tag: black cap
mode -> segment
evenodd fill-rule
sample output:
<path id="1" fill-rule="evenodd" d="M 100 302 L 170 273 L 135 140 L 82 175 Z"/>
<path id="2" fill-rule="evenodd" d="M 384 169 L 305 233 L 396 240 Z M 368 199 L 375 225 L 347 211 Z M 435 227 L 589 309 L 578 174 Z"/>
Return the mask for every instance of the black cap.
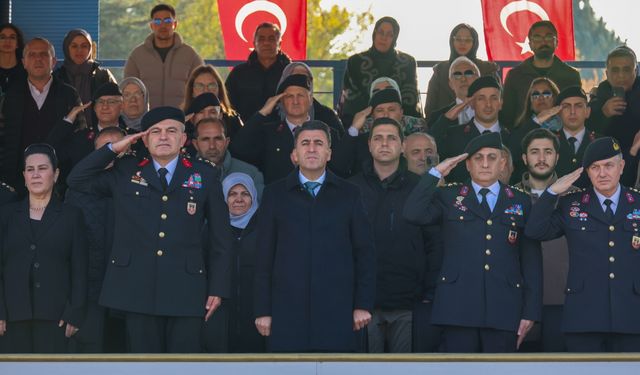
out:
<path id="1" fill-rule="evenodd" d="M 583 100 L 588 100 L 586 94 L 583 89 L 579 86 L 570 86 L 561 91 L 558 95 L 555 101 L 555 105 L 559 105 L 564 99 L 572 97 L 579 97 L 585 99 Z"/>
<path id="2" fill-rule="evenodd" d="M 311 89 L 311 85 L 309 77 L 303 74 L 292 74 L 283 80 L 278 87 L 276 94 L 280 94 L 284 92 L 288 87 L 292 86 L 296 86 L 304 88 L 310 91 Z"/>
<path id="3" fill-rule="evenodd" d="M 207 107 L 212 106 L 220 106 L 220 102 L 216 95 L 207 92 L 200 95 L 193 99 L 193 100 L 185 114 L 198 113 Z"/>
<path id="4" fill-rule="evenodd" d="M 162 107 L 158 107 L 151 110 L 144 115 L 141 121 L 141 130 L 145 131 L 154 125 L 164 120 L 171 119 L 179 122 L 183 124 L 185 123 L 185 116 L 183 111 L 177 108 L 168 106 L 164 106 Z"/>
<path id="5" fill-rule="evenodd" d="M 617 140 L 611 137 L 603 137 L 595 140 L 588 145 L 585 151 L 582 164 L 585 169 L 595 162 L 611 158 L 621 153 L 621 148 Z"/>
<path id="6" fill-rule="evenodd" d="M 474 81 L 468 88 L 468 93 L 467 97 L 471 97 L 479 90 L 485 88 L 495 88 L 499 90 L 502 89 L 500 84 L 494 76 L 481 76 Z"/>
<path id="7" fill-rule="evenodd" d="M 499 132 L 492 132 L 480 135 L 472 139 L 467 145 L 463 151 L 468 154 L 469 157 L 476 153 L 478 151 L 483 148 L 489 148 L 502 149 L 502 141 L 501 136 Z"/>
<path id="8" fill-rule="evenodd" d="M 381 90 L 374 93 L 370 100 L 369 105 L 373 108 L 380 104 L 387 103 L 401 103 L 400 95 L 395 89 L 391 88 L 387 88 Z"/>
<path id="9" fill-rule="evenodd" d="M 95 92 L 93 96 L 93 102 L 97 101 L 100 97 L 105 96 L 122 96 L 122 94 L 119 87 L 116 83 L 111 82 L 107 82 L 99 87 Z"/>

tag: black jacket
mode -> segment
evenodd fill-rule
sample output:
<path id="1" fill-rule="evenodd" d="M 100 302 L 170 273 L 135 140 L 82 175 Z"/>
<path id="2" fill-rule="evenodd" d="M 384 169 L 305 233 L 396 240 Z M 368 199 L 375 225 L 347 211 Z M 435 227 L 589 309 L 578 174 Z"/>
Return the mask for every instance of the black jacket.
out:
<path id="1" fill-rule="evenodd" d="M 290 63 L 291 59 L 281 51 L 278 53 L 276 62 L 266 69 L 258 62 L 257 52 L 254 51 L 250 54 L 247 62 L 240 64 L 233 68 L 225 82 L 230 101 L 243 120 L 248 119 L 262 107 L 268 98 L 275 95 L 278 83 L 281 77 L 284 67 Z"/>
<path id="2" fill-rule="evenodd" d="M 349 180 L 360 188 L 365 208 L 373 229 L 377 262 L 376 299 L 375 308 L 411 310 L 417 301 L 424 299 L 432 299 L 440 266 L 442 254 L 441 242 L 437 226 L 428 227 L 416 225 L 409 222 L 402 216 L 403 207 L 408 196 L 419 180 L 419 176 L 408 171 L 402 162 L 397 171 L 382 182 L 374 171 L 373 162 L 367 162 L 364 167 L 363 171 Z"/>

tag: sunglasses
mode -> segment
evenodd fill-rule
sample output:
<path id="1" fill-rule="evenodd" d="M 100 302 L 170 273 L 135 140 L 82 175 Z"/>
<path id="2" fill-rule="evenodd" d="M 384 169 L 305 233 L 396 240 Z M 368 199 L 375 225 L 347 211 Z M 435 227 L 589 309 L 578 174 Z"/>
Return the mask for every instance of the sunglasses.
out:
<path id="1" fill-rule="evenodd" d="M 170 17 L 168 17 L 163 19 L 159 18 L 154 18 L 152 21 L 154 24 L 159 26 L 160 25 L 163 23 L 168 24 L 172 24 L 174 21 L 174 19 Z"/>
<path id="2" fill-rule="evenodd" d="M 553 95 L 554 94 L 550 91 L 545 91 L 541 92 L 537 91 L 535 91 L 531 93 L 531 98 L 534 100 L 536 100 L 540 98 L 541 97 L 545 99 L 548 99 L 552 97 Z"/>
<path id="3" fill-rule="evenodd" d="M 476 76 L 476 72 L 472 70 L 465 70 L 464 72 L 456 71 L 452 73 L 452 77 L 456 80 L 460 80 L 463 76 L 468 79 Z"/>

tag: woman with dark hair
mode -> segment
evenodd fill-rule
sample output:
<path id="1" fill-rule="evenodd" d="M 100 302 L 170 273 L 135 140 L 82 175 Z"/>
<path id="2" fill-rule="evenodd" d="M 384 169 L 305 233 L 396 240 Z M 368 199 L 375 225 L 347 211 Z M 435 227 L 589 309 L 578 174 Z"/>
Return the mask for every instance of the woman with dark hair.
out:
<path id="1" fill-rule="evenodd" d="M 401 92 L 404 115 L 422 117 L 417 84 L 416 62 L 413 57 L 395 49 L 400 29 L 398 22 L 393 17 L 383 17 L 376 22 L 372 36 L 373 44 L 368 50 L 352 56 L 348 59 L 343 84 L 343 91 L 341 117 L 345 126 L 350 125 L 354 115 L 368 106 L 370 85 L 376 79 L 383 76 L 390 77 L 398 83 Z"/>
<path id="2" fill-rule="evenodd" d="M 478 32 L 470 25 L 462 23 L 454 27 L 449 37 L 450 55 L 448 60 L 437 64 L 433 67 L 434 72 L 428 84 L 425 106 L 425 116 L 428 120 L 431 113 L 440 109 L 450 104 L 455 101 L 455 94 L 449 85 L 449 69 L 451 62 L 460 56 L 464 56 L 468 58 L 478 66 L 481 76 L 488 75 L 494 75 L 500 80 L 498 73 L 498 65 L 493 62 L 484 61 L 477 58 L 476 55 L 479 45 Z"/>
<path id="3" fill-rule="evenodd" d="M 55 76 L 75 88 L 79 95 L 82 103 L 87 103 L 91 101 L 95 91 L 107 82 L 117 83 L 113 75 L 108 69 L 100 68 L 100 64 L 93 59 L 93 43 L 90 34 L 86 31 L 82 29 L 73 29 L 68 32 L 63 41 L 64 64 L 54 72 Z M 87 123 L 90 127 L 96 120 L 90 107 L 85 110 L 85 115 Z"/>
<path id="4" fill-rule="evenodd" d="M 22 53 L 25 43 L 22 31 L 16 26 L 10 23 L 0 24 L 0 83 L 1 93 L 6 93 L 8 87 L 15 79 L 19 75 L 24 75 L 25 71 L 22 65 Z"/>
<path id="5" fill-rule="evenodd" d="M 533 80 L 530 85 L 527 94 L 528 99 L 525 103 L 525 108 L 516 121 L 516 124 L 512 131 L 508 142 L 508 146 L 514 156 L 514 172 L 512 176 L 513 181 L 521 181 L 522 173 L 526 171 L 526 167 L 521 157 L 518 156 L 523 153 L 521 142 L 525 135 L 534 129 L 539 128 L 547 129 L 555 133 L 562 128 L 562 124 L 558 114 L 561 110 L 561 106 L 554 106 L 555 101 L 559 93 L 559 88 L 552 80 L 546 77 L 538 77 Z"/>
<path id="6" fill-rule="evenodd" d="M 243 122 L 239 115 L 232 106 L 225 86 L 220 75 L 213 66 L 208 64 L 199 66 L 193 70 L 185 86 L 185 98 L 181 108 L 186 112 L 189 108 L 194 98 L 206 92 L 213 93 L 219 100 L 224 122 L 225 122 L 227 131 L 227 137 L 233 138 L 237 131 L 242 128 Z"/>
<path id="7" fill-rule="evenodd" d="M 24 200 L 4 205 L 0 218 L 0 333 L 7 342 L 7 351 L 18 353 L 61 353 L 67 350 L 68 338 L 76 334 L 83 319 L 87 295 L 87 269 L 86 240 L 81 210 L 64 204 L 54 197 L 53 188 L 59 176 L 58 161 L 53 147 L 47 144 L 33 144 L 24 151 L 24 168 L 23 173 L 28 195 Z"/>

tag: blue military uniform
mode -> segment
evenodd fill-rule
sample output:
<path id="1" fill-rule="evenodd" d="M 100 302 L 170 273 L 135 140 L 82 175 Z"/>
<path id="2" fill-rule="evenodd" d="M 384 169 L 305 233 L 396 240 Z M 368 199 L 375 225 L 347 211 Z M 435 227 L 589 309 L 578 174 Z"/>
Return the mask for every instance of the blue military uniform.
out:
<path id="1" fill-rule="evenodd" d="M 515 351 L 515 335 L 521 319 L 540 320 L 542 299 L 542 269 L 539 243 L 524 236 L 524 228 L 531 204 L 530 198 L 524 193 L 501 183 L 495 205 L 491 213 L 483 210 L 471 184 L 451 184 L 441 188 L 436 188 L 439 178 L 426 173 L 409 197 L 404 212 L 406 218 L 418 224 L 441 224 L 444 247 L 444 258 L 435 294 L 432 323 L 455 327 L 467 327 L 503 331 L 512 334 L 513 348 L 503 348 L 498 350 Z M 445 342 L 445 351 L 459 351 L 456 342 Z M 485 346 L 484 351 L 496 350 Z"/>

